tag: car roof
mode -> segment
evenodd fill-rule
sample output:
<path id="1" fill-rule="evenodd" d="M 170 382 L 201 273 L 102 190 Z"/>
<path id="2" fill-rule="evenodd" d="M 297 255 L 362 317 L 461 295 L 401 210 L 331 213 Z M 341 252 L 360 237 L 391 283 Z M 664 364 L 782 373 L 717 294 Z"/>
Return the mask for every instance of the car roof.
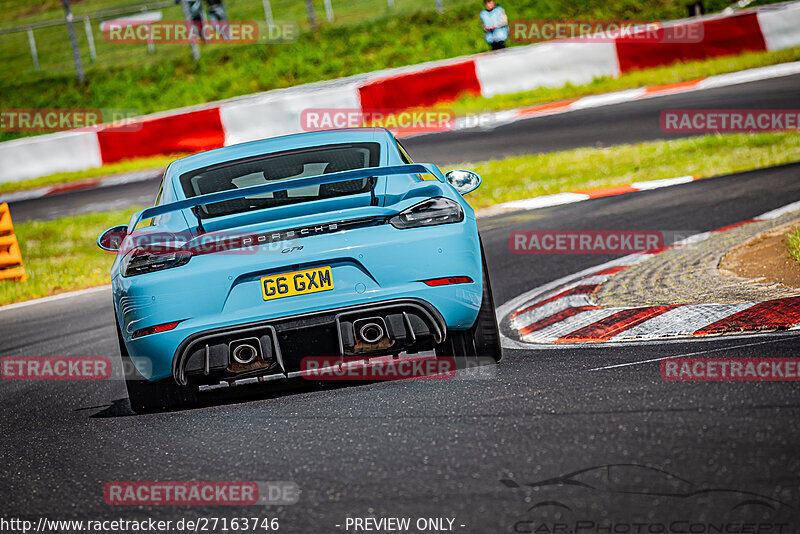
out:
<path id="1" fill-rule="evenodd" d="M 353 128 L 307 132 L 253 141 L 224 147 L 203 152 L 173 161 L 169 166 L 165 175 L 169 178 L 181 175 L 189 171 L 220 163 L 292 149 L 350 142 L 356 143 L 371 142 L 378 142 L 385 146 L 389 146 L 393 139 L 392 133 L 383 128 Z"/>

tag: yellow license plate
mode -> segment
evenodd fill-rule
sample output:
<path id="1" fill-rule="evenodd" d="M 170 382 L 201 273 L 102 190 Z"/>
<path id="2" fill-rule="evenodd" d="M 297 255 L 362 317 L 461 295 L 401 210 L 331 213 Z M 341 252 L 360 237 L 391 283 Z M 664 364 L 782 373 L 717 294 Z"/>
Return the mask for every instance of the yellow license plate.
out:
<path id="1" fill-rule="evenodd" d="M 303 294 L 307 294 L 334 289 L 332 276 L 331 267 L 325 266 L 316 268 L 262 277 L 261 282 L 262 294 L 264 301 Z"/>

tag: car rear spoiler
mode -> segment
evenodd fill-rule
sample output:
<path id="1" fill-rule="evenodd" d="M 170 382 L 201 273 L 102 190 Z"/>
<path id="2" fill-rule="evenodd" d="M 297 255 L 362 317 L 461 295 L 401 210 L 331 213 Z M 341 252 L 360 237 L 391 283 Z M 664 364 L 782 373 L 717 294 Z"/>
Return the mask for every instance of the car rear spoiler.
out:
<path id="1" fill-rule="evenodd" d="M 304 177 L 260 185 L 197 196 L 167 204 L 150 207 L 135 213 L 131 217 L 127 228 L 126 235 L 132 233 L 139 222 L 171 212 L 193 208 L 199 206 L 285 190 L 372 177 L 407 174 L 430 174 L 443 183 L 446 179 L 435 165 L 427 163 L 415 163 L 402 165 L 375 167 L 343 171 L 308 177 Z"/>

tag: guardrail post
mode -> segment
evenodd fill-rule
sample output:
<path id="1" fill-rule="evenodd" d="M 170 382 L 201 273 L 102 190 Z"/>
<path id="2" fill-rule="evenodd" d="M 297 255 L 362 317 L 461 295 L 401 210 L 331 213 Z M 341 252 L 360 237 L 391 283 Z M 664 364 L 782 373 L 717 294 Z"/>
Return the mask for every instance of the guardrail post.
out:
<path id="1" fill-rule="evenodd" d="M 33 30 L 32 28 L 28 28 L 27 31 L 28 40 L 31 54 L 34 67 L 35 70 L 39 70 L 40 68 L 37 48 Z"/>
<path id="2" fill-rule="evenodd" d="M 85 82 L 85 77 L 76 35 L 74 27 L 72 11 L 71 13 L 69 0 L 62 0 L 65 12 L 65 16 L 75 64 L 77 78 L 80 83 Z"/>
<path id="3" fill-rule="evenodd" d="M 317 22 L 315 10 L 313 3 L 313 0 L 305 0 L 305 4 L 307 12 L 308 21 L 313 32 L 316 33 L 317 27 Z"/>
<path id="4" fill-rule="evenodd" d="M 265 16 L 266 23 L 269 31 L 271 31 L 274 26 L 274 20 L 270 0 L 262 0 Z"/>
<path id="5" fill-rule="evenodd" d="M 84 27 L 86 35 L 90 53 L 90 57 L 92 61 L 96 61 L 97 58 L 95 44 L 90 18 L 87 15 L 84 19 Z"/>

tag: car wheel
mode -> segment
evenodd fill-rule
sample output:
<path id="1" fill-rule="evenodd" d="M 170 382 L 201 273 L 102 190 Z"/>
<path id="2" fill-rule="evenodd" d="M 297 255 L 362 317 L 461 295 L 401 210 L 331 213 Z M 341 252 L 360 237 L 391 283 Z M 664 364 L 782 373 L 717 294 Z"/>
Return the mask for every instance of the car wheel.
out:
<path id="1" fill-rule="evenodd" d="M 157 381 L 149 381 L 140 374 L 131 360 L 124 342 L 118 324 L 116 328 L 128 396 L 131 408 L 135 412 L 140 413 L 188 406 L 197 401 L 197 389 L 189 386 L 180 387 L 170 378 Z"/>
<path id="2" fill-rule="evenodd" d="M 490 357 L 496 362 L 501 361 L 502 353 L 500 341 L 499 330 L 496 319 L 494 302 L 489 279 L 487 266 L 484 258 L 482 262 L 483 266 L 483 290 L 481 307 L 477 318 L 473 326 L 465 331 L 458 331 L 448 330 L 446 340 L 436 348 L 436 356 L 447 356 L 463 359 L 463 363 L 476 363 L 478 357 Z M 483 249 L 481 245 L 481 252 L 483 257 Z"/>

